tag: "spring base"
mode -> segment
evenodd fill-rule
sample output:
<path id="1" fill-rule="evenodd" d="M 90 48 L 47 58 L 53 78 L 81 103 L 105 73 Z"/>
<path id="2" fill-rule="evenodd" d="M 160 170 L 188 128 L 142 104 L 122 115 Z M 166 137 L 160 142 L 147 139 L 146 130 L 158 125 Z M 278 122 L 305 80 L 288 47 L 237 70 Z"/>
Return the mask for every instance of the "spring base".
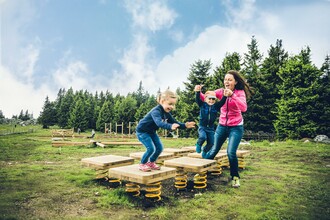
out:
<path id="1" fill-rule="evenodd" d="M 157 200 L 154 201 L 160 201 L 161 199 L 161 191 L 162 187 L 161 182 L 158 182 L 154 183 L 146 185 L 146 189 L 145 190 L 146 192 L 145 197 L 149 198 L 153 198 Z"/>
<path id="2" fill-rule="evenodd" d="M 134 196 L 139 196 L 140 194 L 140 185 L 139 185 L 135 183 L 128 183 L 125 185 L 126 187 L 125 191 L 132 194 Z"/>
<path id="3" fill-rule="evenodd" d="M 176 173 L 175 181 L 174 185 L 177 190 L 186 189 L 188 180 L 186 179 L 188 178 L 186 172 L 182 169 L 178 169 Z"/>
<path id="4" fill-rule="evenodd" d="M 212 171 L 211 169 L 211 175 L 213 175 L 217 176 L 222 174 L 222 164 L 220 160 L 219 162 L 218 160 L 217 165 Z"/>
<path id="5" fill-rule="evenodd" d="M 204 172 L 199 173 L 194 176 L 194 188 L 200 189 L 202 188 L 206 188 L 207 184 L 207 173 L 206 171 Z"/>

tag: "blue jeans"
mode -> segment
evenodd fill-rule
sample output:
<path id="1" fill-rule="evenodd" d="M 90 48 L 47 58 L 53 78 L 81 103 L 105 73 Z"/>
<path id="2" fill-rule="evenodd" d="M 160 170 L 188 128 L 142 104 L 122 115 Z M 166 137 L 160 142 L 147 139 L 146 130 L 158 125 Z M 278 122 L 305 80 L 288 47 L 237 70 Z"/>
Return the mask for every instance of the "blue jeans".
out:
<path id="1" fill-rule="evenodd" d="M 154 162 L 156 161 L 163 150 L 163 146 L 158 135 L 155 133 L 151 134 L 147 133 L 142 133 L 136 132 L 137 137 L 140 142 L 145 146 L 147 150 L 143 155 L 141 159 L 141 163 L 144 164 L 150 161 L 150 162 Z"/>
<path id="2" fill-rule="evenodd" d="M 218 125 L 216 130 L 215 133 L 215 142 L 213 146 L 210 151 L 205 154 L 204 157 L 206 159 L 214 159 L 214 158 L 221 148 L 226 139 L 229 138 L 228 142 L 227 153 L 229 161 L 230 167 L 230 174 L 233 178 L 235 176 L 239 177 L 238 170 L 238 161 L 236 153 L 237 150 L 240 142 L 243 136 L 243 134 L 244 130 L 243 125 L 235 126 L 226 126 Z"/>
<path id="3" fill-rule="evenodd" d="M 203 145 L 205 141 L 207 142 L 203 149 L 204 152 L 208 152 L 210 150 L 214 143 L 214 133 L 215 135 L 214 127 L 211 128 L 209 127 L 202 126 L 200 125 L 198 130 L 199 136 L 197 143 L 199 146 L 203 146 Z"/>

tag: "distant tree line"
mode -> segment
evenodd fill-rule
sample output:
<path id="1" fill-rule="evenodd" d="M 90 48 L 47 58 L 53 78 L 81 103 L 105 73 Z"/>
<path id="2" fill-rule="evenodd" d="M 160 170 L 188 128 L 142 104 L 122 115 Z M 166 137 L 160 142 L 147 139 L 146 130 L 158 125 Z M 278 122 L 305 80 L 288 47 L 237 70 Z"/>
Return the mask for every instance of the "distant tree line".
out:
<path id="1" fill-rule="evenodd" d="M 194 85 L 203 84 L 204 91 L 223 87 L 224 76 L 229 69 L 238 70 L 244 75 L 247 81 L 253 88 L 254 94 L 248 101 L 248 110 L 244 115 L 244 128 L 251 132 L 263 132 L 274 133 L 278 139 L 293 139 L 316 136 L 318 134 L 330 135 L 329 128 L 330 110 L 329 99 L 330 90 L 329 85 L 330 59 L 328 54 L 321 68 L 317 68 L 311 61 L 311 51 L 309 47 L 302 48 L 299 54 L 291 55 L 283 49 L 282 40 L 277 40 L 275 45 L 271 45 L 265 58 L 260 52 L 257 41 L 253 35 L 251 42 L 247 45 L 248 51 L 242 55 L 235 52 L 226 54 L 225 58 L 212 70 L 212 64 L 210 60 L 198 60 L 192 64 L 183 90 L 175 89 L 180 98 L 173 113 L 176 118 L 182 122 L 194 120 L 198 122 L 199 109 L 194 96 Z M 122 122 L 127 126 L 129 122 L 139 121 L 150 109 L 156 105 L 156 94 L 152 95 L 145 91 L 141 81 L 137 90 L 124 96 L 119 94 L 114 95 L 108 91 L 92 94 L 87 91 L 77 91 L 60 89 L 54 102 L 47 97 L 38 121 L 45 128 L 55 125 L 64 128 L 79 128 L 83 131 L 89 129 L 95 129 L 99 131 L 104 131 L 104 124 L 110 122 Z M 180 136 L 187 136 L 194 137 L 197 133 L 197 129 L 180 130 Z"/>

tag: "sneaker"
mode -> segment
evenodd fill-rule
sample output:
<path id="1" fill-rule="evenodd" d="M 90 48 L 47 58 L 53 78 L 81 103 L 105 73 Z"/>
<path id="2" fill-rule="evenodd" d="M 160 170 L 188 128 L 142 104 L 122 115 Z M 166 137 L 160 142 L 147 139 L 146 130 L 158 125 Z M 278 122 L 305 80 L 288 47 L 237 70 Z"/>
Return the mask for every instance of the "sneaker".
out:
<path id="1" fill-rule="evenodd" d="M 232 187 L 236 188 L 240 187 L 240 185 L 239 178 L 235 176 L 232 180 Z"/>
<path id="2" fill-rule="evenodd" d="M 151 170 L 151 168 L 146 164 L 148 163 L 144 164 L 139 164 L 139 170 L 140 170 L 144 172 L 152 171 Z"/>
<path id="3" fill-rule="evenodd" d="M 201 153 L 201 147 L 197 142 L 196 144 L 196 151 L 197 153 Z"/>
<path id="4" fill-rule="evenodd" d="M 203 151 L 202 152 L 202 158 L 206 159 L 206 156 L 207 152 Z"/>
<path id="5" fill-rule="evenodd" d="M 159 166 L 154 162 L 147 162 L 146 165 L 152 170 L 160 170 L 160 166 Z"/>

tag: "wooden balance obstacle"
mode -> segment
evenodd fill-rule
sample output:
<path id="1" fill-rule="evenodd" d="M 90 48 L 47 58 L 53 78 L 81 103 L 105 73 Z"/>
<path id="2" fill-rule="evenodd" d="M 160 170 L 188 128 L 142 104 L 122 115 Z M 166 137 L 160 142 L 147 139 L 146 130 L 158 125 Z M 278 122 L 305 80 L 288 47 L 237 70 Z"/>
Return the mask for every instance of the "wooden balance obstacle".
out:
<path id="1" fill-rule="evenodd" d="M 212 176 L 213 175 L 221 175 L 222 173 L 222 167 L 227 166 L 228 166 L 229 162 L 228 161 L 227 153 L 225 152 L 219 152 L 213 159 L 217 161 L 217 166 L 214 168 L 210 170 Z M 201 154 L 196 152 L 194 153 L 189 153 L 187 156 L 189 157 L 203 159 Z"/>
<path id="2" fill-rule="evenodd" d="M 126 184 L 126 192 L 131 193 L 135 196 L 139 196 L 141 188 L 140 184 L 146 185 L 145 188 L 146 194 L 144 195 L 148 198 L 155 198 L 157 201 L 161 199 L 161 181 L 171 178 L 175 177 L 176 173 L 176 169 L 168 167 L 162 166 L 160 170 L 153 170 L 149 172 L 144 172 L 139 170 L 139 164 L 132 164 L 134 165 L 123 166 L 109 169 L 109 177 L 116 178 L 130 182 Z"/>
<path id="3" fill-rule="evenodd" d="M 246 163 L 245 158 L 250 155 L 250 151 L 248 150 L 237 150 L 236 153 L 238 160 L 238 164 L 239 168 L 244 169 L 245 169 L 246 165 Z M 226 153 L 226 152 L 225 148 L 224 150 L 220 150 L 219 153 Z M 228 160 L 228 165 L 227 165 L 229 168 L 229 162 Z"/>
<path id="4" fill-rule="evenodd" d="M 176 158 L 164 161 L 164 165 L 167 167 L 171 167 L 176 168 L 175 186 L 178 190 L 182 189 L 186 189 L 188 180 L 187 173 L 188 172 L 198 173 L 194 176 L 194 188 L 206 188 L 207 184 L 207 171 L 211 169 L 215 166 L 216 166 L 217 162 L 216 160 L 211 160 L 194 158 L 190 157 L 178 157 L 180 158 Z"/>
<path id="5" fill-rule="evenodd" d="M 163 164 L 164 160 L 171 159 L 175 157 L 174 154 L 175 153 L 170 153 L 162 152 L 159 156 L 155 162 L 161 164 Z M 135 153 L 130 153 L 130 157 L 135 159 L 137 160 L 141 160 L 143 155 L 146 152 L 133 152 Z"/>
<path id="6" fill-rule="evenodd" d="M 191 151 L 190 149 L 178 148 L 165 148 L 164 147 L 163 152 L 168 153 L 173 153 L 174 155 L 174 157 L 178 157 L 187 156 Z"/>
<path id="7" fill-rule="evenodd" d="M 117 167 L 121 166 L 130 165 L 134 163 L 134 159 L 130 157 L 119 156 L 115 155 L 103 155 L 105 156 L 100 156 L 87 158 L 83 158 L 81 161 L 82 164 L 95 169 L 97 172 L 96 178 L 98 179 L 108 177 L 108 169 L 113 167 Z M 115 181 L 110 181 L 113 182 Z"/>

